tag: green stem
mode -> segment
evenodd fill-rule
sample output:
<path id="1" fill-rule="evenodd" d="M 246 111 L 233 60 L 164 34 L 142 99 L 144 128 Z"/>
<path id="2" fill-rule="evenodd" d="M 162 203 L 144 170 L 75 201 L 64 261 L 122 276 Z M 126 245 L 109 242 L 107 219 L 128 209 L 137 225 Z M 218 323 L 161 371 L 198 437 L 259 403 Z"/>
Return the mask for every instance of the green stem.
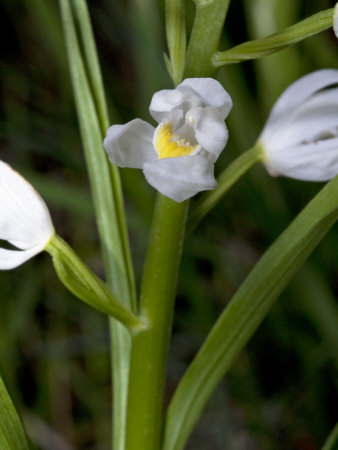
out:
<path id="1" fill-rule="evenodd" d="M 203 218 L 221 199 L 225 194 L 238 180 L 244 174 L 255 164 L 261 160 L 263 155 L 261 146 L 257 144 L 234 160 L 221 174 L 218 178 L 218 186 L 213 190 L 203 194 L 189 215 L 187 226 L 187 234 L 192 232 Z"/>
<path id="2" fill-rule="evenodd" d="M 230 0 L 196 0 L 196 13 L 193 27 L 189 43 L 187 54 L 185 73 L 185 77 L 204 77 L 211 76 L 215 71 L 212 61 L 212 55 L 217 51 L 221 34 L 228 9 Z"/>
<path id="3" fill-rule="evenodd" d="M 165 196 L 159 195 L 157 201 L 146 260 L 140 300 L 140 314 L 147 324 L 147 328 L 133 336 L 132 347 L 128 404 L 126 450 L 159 450 L 162 426 L 163 397 L 168 347 L 171 331 L 177 275 L 184 233 L 184 226 L 189 202 L 177 203 Z"/>
<path id="4" fill-rule="evenodd" d="M 333 8 L 326 10 L 318 13 L 301 21 L 296 24 L 286 28 L 282 31 L 263 38 L 246 42 L 236 46 L 226 51 L 215 53 L 212 59 L 214 70 L 228 64 L 236 63 L 259 58 L 274 53 L 299 42 L 313 35 L 332 27 L 333 23 Z"/>

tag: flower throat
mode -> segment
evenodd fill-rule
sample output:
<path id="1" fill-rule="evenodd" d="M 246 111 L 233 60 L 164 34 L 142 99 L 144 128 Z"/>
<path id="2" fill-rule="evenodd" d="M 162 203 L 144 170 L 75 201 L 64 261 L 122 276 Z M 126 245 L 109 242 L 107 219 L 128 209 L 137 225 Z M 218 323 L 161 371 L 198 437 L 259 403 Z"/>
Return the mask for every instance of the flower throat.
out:
<path id="1" fill-rule="evenodd" d="M 154 144 L 156 150 L 158 154 L 158 159 L 185 156 L 192 154 L 198 146 L 198 144 L 192 146 L 190 142 L 176 134 L 173 134 L 173 127 L 171 123 L 167 122 L 168 123 L 161 124 L 158 128 Z"/>

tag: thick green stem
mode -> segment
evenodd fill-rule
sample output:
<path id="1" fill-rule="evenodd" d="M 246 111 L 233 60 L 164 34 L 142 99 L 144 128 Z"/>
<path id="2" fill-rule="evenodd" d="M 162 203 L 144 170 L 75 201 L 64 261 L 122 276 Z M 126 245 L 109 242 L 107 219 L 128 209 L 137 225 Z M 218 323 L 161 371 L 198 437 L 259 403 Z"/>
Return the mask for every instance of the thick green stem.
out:
<path id="1" fill-rule="evenodd" d="M 144 272 L 140 303 L 140 315 L 147 322 L 148 328 L 134 335 L 132 341 L 132 347 L 128 404 L 126 450 L 159 450 L 160 442 L 163 418 L 162 411 L 167 355 L 172 322 L 177 275 L 184 233 L 184 228 L 188 202 L 177 203 L 164 196 L 159 195 L 156 206 Z"/>
<path id="2" fill-rule="evenodd" d="M 204 77 L 211 76 L 215 71 L 212 61 L 213 54 L 217 51 L 221 34 L 228 9 L 230 0 L 196 0 L 196 14 L 188 48 L 187 55 L 185 73 L 185 77 Z"/>
<path id="3" fill-rule="evenodd" d="M 203 218 L 221 199 L 225 194 L 238 180 L 244 174 L 255 164 L 261 160 L 263 155 L 261 145 L 256 145 L 242 154 L 227 167 L 224 170 L 218 178 L 218 185 L 216 189 L 207 192 L 203 194 L 189 216 L 187 227 L 187 233 L 192 232 Z"/>

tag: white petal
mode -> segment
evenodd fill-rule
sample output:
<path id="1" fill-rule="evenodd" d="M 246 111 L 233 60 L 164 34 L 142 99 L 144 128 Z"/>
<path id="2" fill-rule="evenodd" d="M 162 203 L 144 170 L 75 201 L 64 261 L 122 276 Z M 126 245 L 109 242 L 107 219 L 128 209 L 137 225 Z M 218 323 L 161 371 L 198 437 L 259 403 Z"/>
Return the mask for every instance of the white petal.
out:
<path id="1" fill-rule="evenodd" d="M 9 270 L 14 268 L 20 265 L 37 254 L 42 251 L 44 247 L 35 247 L 28 250 L 21 251 L 4 249 L 0 248 L 0 270 Z"/>
<path id="2" fill-rule="evenodd" d="M 219 155 L 226 145 L 228 138 L 228 131 L 223 118 L 216 108 L 210 107 L 206 107 L 198 111 L 195 118 L 194 127 L 195 136 L 198 143 L 206 150 L 213 155 L 213 161 L 216 161 Z"/>
<path id="3" fill-rule="evenodd" d="M 216 108 L 224 119 L 230 111 L 232 106 L 232 102 L 230 97 L 219 82 L 211 78 L 187 78 L 175 89 L 171 90 L 162 90 L 154 94 L 150 106 L 150 112 L 152 116 L 159 124 L 168 113 L 175 109 L 182 109 L 183 113 L 187 113 L 190 109 L 201 106 L 212 106 Z"/>
<path id="4" fill-rule="evenodd" d="M 52 236 L 54 230 L 48 210 L 43 200 L 31 185 L 8 165 L 0 160 L 0 239 L 20 243 L 20 248 L 25 249 L 31 248 L 37 246 L 44 247 Z"/>
<path id="5" fill-rule="evenodd" d="M 338 70 L 332 69 L 322 69 L 309 74 L 301 78 L 292 84 L 284 91 L 275 104 L 272 110 L 264 128 L 261 134 L 261 140 L 267 142 L 274 133 L 283 127 L 284 123 L 288 120 L 289 114 L 319 90 L 334 84 L 338 83 Z"/>
<path id="6" fill-rule="evenodd" d="M 202 102 L 199 96 L 195 95 L 189 88 L 185 89 L 184 88 L 180 89 L 176 89 L 170 90 L 162 90 L 157 92 L 153 95 L 149 109 L 152 116 L 155 120 L 159 123 L 166 118 L 169 113 L 174 110 L 182 110 L 182 115 L 186 113 L 190 109 L 194 107 L 201 106 Z"/>
<path id="7" fill-rule="evenodd" d="M 321 135 L 329 134 L 330 130 L 334 130 L 337 135 L 338 119 L 338 88 L 318 92 L 289 114 L 289 115 L 281 128 L 267 138 L 263 136 L 261 140 L 266 146 L 268 152 L 270 148 L 274 151 L 282 151 L 283 147 L 288 147 L 299 144 L 303 142 L 309 142 L 319 140 Z"/>
<path id="8" fill-rule="evenodd" d="M 135 119 L 123 125 L 113 125 L 107 130 L 107 134 L 104 140 L 103 145 L 108 154 L 110 161 L 120 167 L 141 168 L 143 167 L 144 162 L 153 160 L 157 158 L 157 155 L 153 147 L 152 142 L 154 131 L 154 127 L 148 123 L 140 119 Z"/>
<path id="9" fill-rule="evenodd" d="M 181 84 L 177 86 L 177 89 L 186 88 L 188 87 L 196 96 L 200 97 L 205 105 L 212 106 L 218 109 L 224 119 L 226 118 L 230 111 L 232 107 L 232 102 L 231 98 L 220 83 L 216 80 L 212 78 L 186 78 Z"/>
<path id="10" fill-rule="evenodd" d="M 145 176 L 149 184 L 163 194 L 177 202 L 181 202 L 193 196 L 197 193 L 204 190 L 210 190 L 215 188 L 217 184 L 213 174 L 213 164 L 205 155 L 199 154 L 200 155 L 187 156 L 172 158 L 166 158 L 145 164 L 143 170 Z"/>
<path id="11" fill-rule="evenodd" d="M 333 27 L 335 34 L 337 37 L 338 39 L 338 1 L 334 9 L 333 22 Z"/>
<path id="12" fill-rule="evenodd" d="M 275 152 L 269 155 L 265 162 L 267 170 L 273 175 L 282 175 L 297 179 L 312 181 L 325 181 L 331 179 L 338 174 L 338 138 L 333 138 L 324 140 L 314 143 L 288 147 L 283 149 L 283 151 Z"/>

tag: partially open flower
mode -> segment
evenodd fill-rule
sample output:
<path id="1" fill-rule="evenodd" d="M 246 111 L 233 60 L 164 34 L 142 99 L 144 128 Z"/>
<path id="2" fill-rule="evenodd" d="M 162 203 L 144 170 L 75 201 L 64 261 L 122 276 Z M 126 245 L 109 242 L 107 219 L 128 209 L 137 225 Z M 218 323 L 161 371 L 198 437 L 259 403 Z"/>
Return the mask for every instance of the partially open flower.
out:
<path id="1" fill-rule="evenodd" d="M 120 167 L 142 168 L 148 182 L 161 193 L 178 202 L 184 201 L 200 191 L 213 189 L 217 185 L 213 173 L 214 163 L 225 146 L 228 138 L 228 132 L 224 121 L 232 106 L 231 98 L 217 80 L 209 78 L 191 78 L 183 81 L 176 89 L 160 91 L 154 94 L 150 106 L 150 112 L 152 116 L 158 123 L 157 128 L 140 119 L 136 119 L 124 125 L 114 125 L 109 128 L 104 142 L 104 146 L 109 156 L 110 161 Z"/>
<path id="2" fill-rule="evenodd" d="M 297 179 L 315 181 L 326 181 L 338 174 L 338 87 L 330 87 L 338 83 L 338 70 L 330 69 L 324 69 L 312 73 L 301 78 L 287 88 L 276 102 L 260 136 L 259 141 L 263 148 L 265 157 L 263 162 L 271 175 L 282 175 Z"/>
<path id="3" fill-rule="evenodd" d="M 337 2 L 334 9 L 333 20 L 333 28 L 335 33 L 338 39 L 338 2 Z"/>
<path id="4" fill-rule="evenodd" d="M 10 269 L 15 268 L 43 250 L 50 240 L 54 233 L 53 225 L 47 208 L 43 200 L 30 184 L 7 164 L 0 160 L 0 240 L 6 241 L 20 250 L 0 248 L 0 269 Z"/>

